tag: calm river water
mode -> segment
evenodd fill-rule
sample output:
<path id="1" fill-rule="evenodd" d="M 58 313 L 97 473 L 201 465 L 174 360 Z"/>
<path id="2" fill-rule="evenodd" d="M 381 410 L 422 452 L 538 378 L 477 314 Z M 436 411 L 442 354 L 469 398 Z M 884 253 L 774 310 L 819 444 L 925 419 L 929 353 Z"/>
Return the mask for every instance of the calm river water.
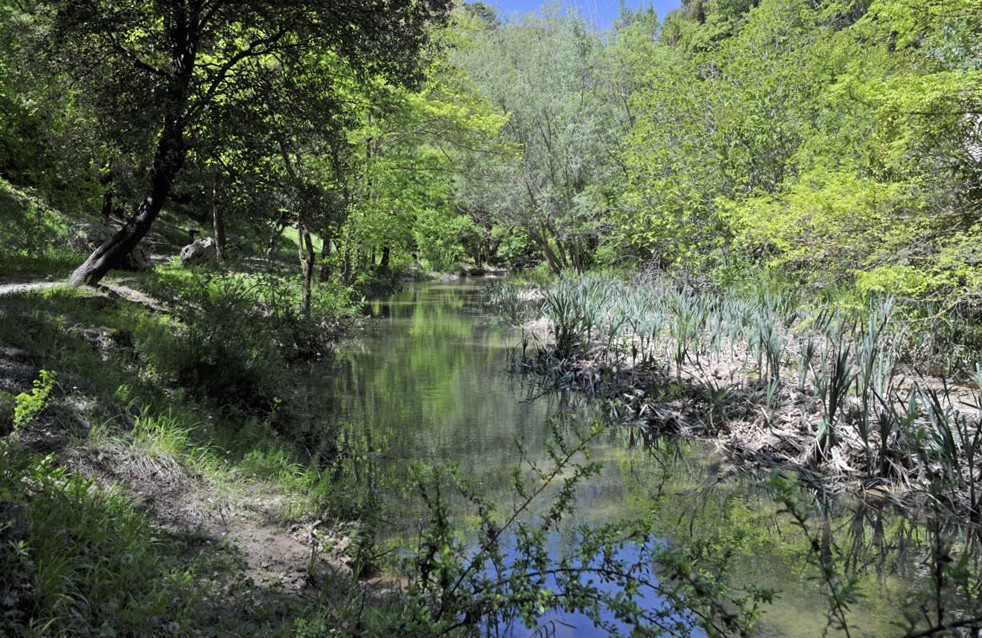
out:
<path id="1" fill-rule="evenodd" d="M 390 542 L 405 549 L 417 536 L 425 511 L 411 489 L 412 467 L 454 464 L 502 508 L 513 501 L 509 488 L 513 469 L 522 462 L 517 441 L 521 441 L 528 459 L 542 458 L 551 419 L 558 417 L 587 424 L 601 416 L 590 405 L 554 394 L 540 396 L 508 367 L 522 333 L 481 312 L 479 283 L 430 283 L 413 285 L 389 298 L 366 306 L 371 319 L 366 332 L 345 346 L 338 372 L 328 381 L 348 437 L 371 450 L 379 465 L 373 480 L 385 494 L 386 519 L 392 522 Z M 653 513 L 653 532 L 668 541 L 683 544 L 701 536 L 742 534 L 746 540 L 733 565 L 733 582 L 779 589 L 777 601 L 765 610 L 759 631 L 761 636 L 821 636 L 827 622 L 824 592 L 806 558 L 807 539 L 779 510 L 754 479 L 736 474 L 704 447 L 663 441 L 643 446 L 628 427 L 617 426 L 594 448 L 595 457 L 605 460 L 604 470 L 579 489 L 574 523 L 597 523 Z M 924 570 L 917 559 L 918 529 L 903 519 L 874 510 L 830 504 L 828 524 L 813 526 L 841 561 L 849 561 L 860 576 L 861 603 L 851 608 L 851 636 L 892 636 L 903 632 L 891 624 L 909 583 L 921 577 Z M 574 615 L 545 617 L 559 635 L 580 636 L 600 635 L 587 619 Z M 560 553 L 567 539 L 560 532 L 550 543 Z M 510 630 L 518 637 L 536 632 L 519 624 Z M 458 514 L 462 526 L 475 519 L 465 511 Z"/>

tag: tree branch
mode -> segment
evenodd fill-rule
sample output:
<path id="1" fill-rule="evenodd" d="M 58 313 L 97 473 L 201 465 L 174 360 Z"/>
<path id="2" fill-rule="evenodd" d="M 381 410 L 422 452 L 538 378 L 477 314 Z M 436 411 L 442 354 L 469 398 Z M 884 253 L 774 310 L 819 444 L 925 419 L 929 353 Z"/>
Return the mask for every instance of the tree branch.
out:
<path id="1" fill-rule="evenodd" d="M 274 45 L 287 35 L 289 29 L 281 28 L 278 32 L 268 37 L 255 40 L 230 58 L 217 70 L 204 94 L 187 110 L 189 119 L 205 105 L 210 103 L 232 69 L 245 59 L 270 53 Z"/>
<path id="2" fill-rule="evenodd" d="M 168 80 L 172 79 L 171 75 L 167 72 L 152 65 L 142 60 L 132 51 L 117 40 L 115 33 L 107 31 L 103 34 L 112 48 L 140 69 L 158 77 Z"/>
<path id="3" fill-rule="evenodd" d="M 968 618 L 934 626 L 918 632 L 905 634 L 902 638 L 924 638 L 962 627 L 978 628 L 982 623 L 982 615 L 971 618 Z"/>

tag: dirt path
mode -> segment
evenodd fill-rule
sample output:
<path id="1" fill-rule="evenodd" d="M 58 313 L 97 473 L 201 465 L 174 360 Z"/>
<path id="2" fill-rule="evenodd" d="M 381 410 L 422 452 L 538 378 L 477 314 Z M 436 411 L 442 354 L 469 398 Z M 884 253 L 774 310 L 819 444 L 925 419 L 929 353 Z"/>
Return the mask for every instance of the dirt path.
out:
<path id="1" fill-rule="evenodd" d="M 67 285 L 65 282 L 48 282 L 50 281 L 38 282 L 34 282 L 12 283 L 0 284 L 0 296 L 30 292 L 40 290 L 44 290 L 60 286 Z"/>
<path id="2" fill-rule="evenodd" d="M 155 525 L 167 532 L 198 537 L 208 546 L 232 552 L 243 562 L 238 579 L 262 588 L 298 594 L 329 581 L 334 576 L 351 577 L 342 553 L 351 542 L 342 529 L 331 529 L 319 519 L 283 525 L 279 511 L 287 499 L 267 486 L 247 483 L 235 486 L 215 485 L 210 478 L 187 470 L 174 457 L 141 453 L 139 449 L 110 439 L 85 446 L 67 449 L 62 458 L 67 465 L 106 486 L 124 485 L 137 508 L 147 513 Z"/>
<path id="3" fill-rule="evenodd" d="M 73 472 L 92 478 L 105 487 L 120 486 L 132 497 L 134 505 L 148 515 L 153 524 L 165 532 L 200 539 L 205 552 L 220 549 L 231 553 L 242 566 L 236 580 L 273 592 L 302 596 L 338 577 L 351 578 L 345 555 L 350 540 L 343 526 L 333 528 L 315 519 L 288 524 L 283 522 L 282 512 L 290 498 L 272 485 L 248 482 L 217 484 L 211 476 L 195 471 L 177 458 L 144 448 L 121 437 L 87 437 L 91 419 L 84 412 L 87 399 L 59 386 L 44 417 L 15 434 L 27 446 L 42 454 L 53 454 Z M 0 390 L 16 393 L 29 390 L 39 366 L 30 352 L 0 342 Z M 103 296 L 122 299 L 161 312 L 170 312 L 161 302 L 127 285 L 109 283 L 92 290 Z M 67 282 L 38 281 L 0 284 L 0 297 L 67 287 Z"/>
<path id="4" fill-rule="evenodd" d="M 144 306 L 158 312 L 167 313 L 171 311 L 157 300 L 132 287 L 123 284 L 110 282 L 101 284 L 88 290 L 93 290 L 105 297 L 124 299 Z M 0 284 L 0 296 L 12 295 L 45 290 L 61 287 L 69 288 L 70 284 L 65 281 L 34 281 L 28 282 Z"/>

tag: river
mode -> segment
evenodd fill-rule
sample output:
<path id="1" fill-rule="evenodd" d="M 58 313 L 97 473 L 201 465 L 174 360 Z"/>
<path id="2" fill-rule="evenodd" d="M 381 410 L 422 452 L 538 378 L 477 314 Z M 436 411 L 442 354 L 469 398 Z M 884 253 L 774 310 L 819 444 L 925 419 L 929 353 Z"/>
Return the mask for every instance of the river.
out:
<path id="1" fill-rule="evenodd" d="M 569 429 L 603 417 L 598 408 L 574 397 L 540 393 L 509 369 L 522 332 L 485 314 L 480 307 L 480 283 L 415 283 L 389 298 L 366 304 L 367 329 L 344 346 L 336 373 L 324 383 L 335 398 L 348 447 L 359 445 L 374 462 L 370 482 L 380 493 L 388 545 L 403 553 L 414 543 L 427 513 L 411 484 L 421 469 L 455 465 L 462 476 L 503 507 L 514 501 L 511 473 L 525 461 L 542 462 L 551 424 L 558 419 Z M 814 563 L 807 560 L 809 540 L 761 485 L 768 477 L 737 472 L 705 446 L 669 440 L 644 441 L 634 428 L 614 425 L 593 446 L 593 458 L 604 461 L 603 470 L 578 488 L 575 514 L 563 529 L 570 530 L 575 523 L 597 524 L 629 517 L 648 517 L 654 533 L 666 542 L 680 544 L 716 537 L 744 539 L 730 561 L 731 582 L 737 588 L 751 584 L 778 590 L 776 602 L 765 607 L 759 627 L 760 636 L 821 636 L 827 624 L 826 590 Z M 924 575 L 921 561 L 922 530 L 904 518 L 881 509 L 830 500 L 824 505 L 828 518 L 809 527 L 832 559 L 856 575 L 859 602 L 849 606 L 850 636 L 900 636 L 897 609 Z M 519 637 L 548 626 L 557 635 L 604 635 L 584 616 L 552 612 L 531 628 L 515 623 L 505 632 Z M 548 544 L 560 555 L 572 535 L 558 531 Z M 454 515 L 462 528 L 475 525 L 475 513 L 461 510 Z"/>

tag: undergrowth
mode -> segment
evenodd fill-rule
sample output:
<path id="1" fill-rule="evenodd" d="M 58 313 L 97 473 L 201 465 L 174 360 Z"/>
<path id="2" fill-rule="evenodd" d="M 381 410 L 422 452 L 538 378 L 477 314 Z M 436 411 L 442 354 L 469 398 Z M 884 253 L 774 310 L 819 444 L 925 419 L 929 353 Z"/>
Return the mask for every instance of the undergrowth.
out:
<path id="1" fill-rule="evenodd" d="M 69 224 L 64 217 L 49 207 L 41 198 L 13 186 L 5 180 L 0 178 L 0 271 L 0 278 L 9 279 L 27 276 L 64 277 L 78 264 L 79 256 L 70 246 Z"/>
<path id="2" fill-rule="evenodd" d="M 343 507 L 330 491 L 330 475 L 318 469 L 335 455 L 330 429 L 323 426 L 324 406 L 303 381 L 327 355 L 349 309 L 346 290 L 322 297 L 323 303 L 308 321 L 298 315 L 291 286 L 272 277 L 199 272 L 172 274 L 165 270 L 148 285 L 168 310 L 151 309 L 103 292 L 60 288 L 0 298 L 0 344 L 21 354 L 34 380 L 9 378 L 0 408 L 5 425 L 0 472 L 1 543 L 0 578 L 5 585 L 0 596 L 1 634 L 13 636 L 138 635 L 301 635 L 300 627 L 326 617 L 324 602 L 279 595 L 241 580 L 242 564 L 233 547 L 215 549 L 191 531 L 165 532 L 135 510 L 122 489 L 107 489 L 80 474 L 76 459 L 107 459 L 116 478 L 134 476 L 163 485 L 205 481 L 225 501 L 235 504 L 247 486 L 278 497 L 272 514 L 283 522 L 307 520 L 329 507 Z M 225 516 L 225 504 L 217 503 L 214 515 Z"/>
<path id="3" fill-rule="evenodd" d="M 0 570 L 5 586 L 0 605 L 0 626 L 5 636 L 134 635 L 172 636 L 195 624 L 203 610 L 191 602 L 205 597 L 198 584 L 198 575 L 210 559 L 188 560 L 186 543 L 176 538 L 165 538 L 152 531 L 144 518 L 134 512 L 118 492 L 95 489 L 91 480 L 70 475 L 49 456 L 43 458 L 6 441 L 0 443 L 0 504 L 4 521 L 0 526 Z"/>

